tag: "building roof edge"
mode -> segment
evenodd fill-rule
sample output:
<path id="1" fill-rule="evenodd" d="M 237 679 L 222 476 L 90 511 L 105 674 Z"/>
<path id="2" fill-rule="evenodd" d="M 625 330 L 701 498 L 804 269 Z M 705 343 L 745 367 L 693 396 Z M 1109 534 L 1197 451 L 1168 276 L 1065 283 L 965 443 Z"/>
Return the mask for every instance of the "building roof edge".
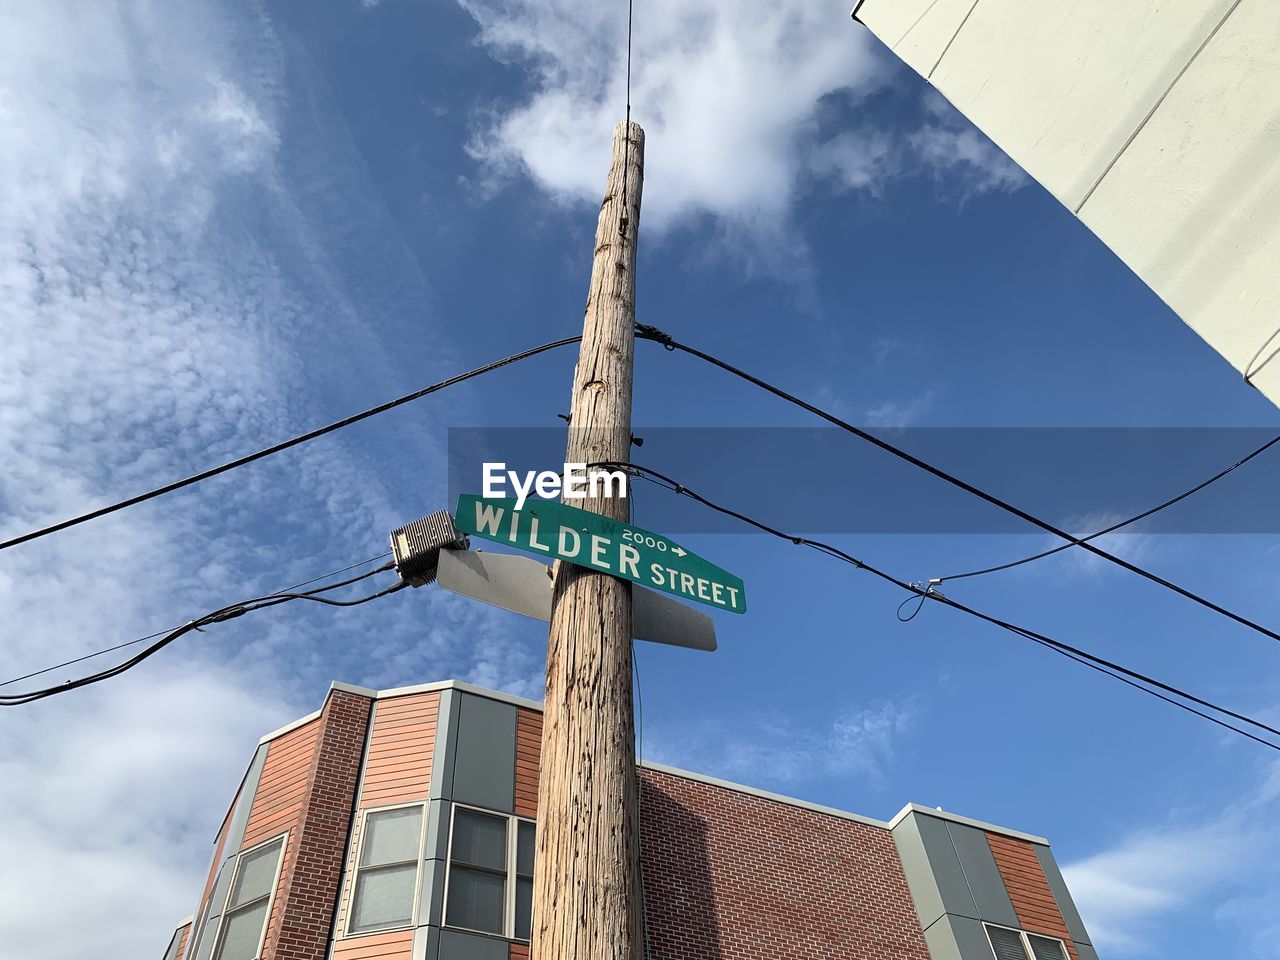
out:
<path id="1" fill-rule="evenodd" d="M 657 762 L 645 760 L 638 760 L 640 767 L 731 790 L 744 794 L 803 809 L 887 830 L 891 827 L 888 822 L 847 811 L 764 790 Z"/>
<path id="2" fill-rule="evenodd" d="M 1040 845 L 1050 846 L 1049 840 L 1043 837 L 960 815 L 951 812 L 914 803 L 907 803 L 888 823 L 890 829 L 896 828 L 906 817 L 913 813 L 930 816 L 991 832 Z"/>
<path id="3" fill-rule="evenodd" d="M 908 815 L 916 813 L 954 822 L 1048 847 L 1050 842 L 1043 837 L 915 803 L 907 803 L 889 822 L 878 819 L 665 764 L 637 758 L 638 765 L 645 768 L 818 813 L 889 830 L 896 828 Z M 543 712 L 542 702 L 486 688 L 455 679 L 378 690 L 334 680 L 328 691 L 339 690 L 376 700 L 382 700 L 422 693 L 455 690 L 528 709 Z M 259 747 L 319 718 L 322 711 L 315 711 L 263 736 L 258 742 Z"/>

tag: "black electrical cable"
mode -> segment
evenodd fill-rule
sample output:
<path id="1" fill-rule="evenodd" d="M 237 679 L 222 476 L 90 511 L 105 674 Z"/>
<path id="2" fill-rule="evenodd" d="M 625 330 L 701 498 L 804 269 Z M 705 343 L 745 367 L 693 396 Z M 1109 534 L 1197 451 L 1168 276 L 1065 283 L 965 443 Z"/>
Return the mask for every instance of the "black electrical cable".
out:
<path id="1" fill-rule="evenodd" d="M 17 694 L 0 695 L 0 706 L 17 706 L 100 682 L 117 676 L 138 665 L 187 633 L 201 630 L 206 626 L 237 618 L 251 612 L 296 600 L 310 601 L 336 607 L 358 606 L 406 588 L 407 583 L 400 581 L 370 595 L 347 601 L 330 599 L 320 594 L 363 580 L 393 568 L 394 564 L 386 564 L 356 577 L 333 583 L 303 593 L 280 592 L 239 602 L 218 609 L 171 631 L 127 660 L 94 674 L 65 682 L 56 686 Z"/>
<path id="2" fill-rule="evenodd" d="M 177 629 L 182 625 L 164 629 L 142 637 L 106 648 L 11 679 L 0 683 L 0 688 L 68 666 L 150 640 Z M 391 554 L 387 552 L 349 565 L 334 571 L 283 588 L 281 593 L 290 592 L 311 584 L 385 558 Z"/>
<path id="3" fill-rule="evenodd" d="M 1178 495 L 1134 516 L 1082 538 L 1077 542 L 1083 544 L 1137 522 L 1168 508 L 1204 489 L 1250 461 L 1279 442 L 1279 434 L 1253 451 L 1207 479 Z M 937 583 L 969 578 L 1006 570 L 1047 557 L 1072 548 L 1077 543 L 1066 543 L 1040 553 L 1002 564 L 965 573 L 938 578 Z"/>
<path id="4" fill-rule="evenodd" d="M 591 464 L 592 467 L 622 470 L 694 500 L 721 514 L 729 516 L 772 536 L 814 549 L 868 572 L 903 590 L 939 602 L 1032 641 L 1054 652 L 1091 667 L 1146 693 L 1279 752 L 1280 746 L 1191 706 L 1193 703 L 1280 737 L 1280 730 L 1128 668 L 1042 634 L 997 618 L 946 597 L 939 592 L 908 583 L 829 544 L 783 532 L 751 517 L 712 501 L 658 471 L 628 462 L 606 461 Z M 1182 698 L 1190 703 L 1176 700 L 1160 691 Z"/>
<path id="5" fill-rule="evenodd" d="M 546 343 L 442 381 L 255 452 L 121 501 L 0 542 L 1 551 L 118 511 L 186 487 L 312 440 L 483 374 L 557 348 L 579 342 L 582 336 L 574 336 Z"/>
<path id="6" fill-rule="evenodd" d="M 636 336 L 662 344 L 667 350 L 679 350 L 696 357 L 795 405 L 954 486 L 1068 542 L 1068 546 L 1077 546 L 1276 641 L 1280 642 L 1280 634 L 1168 580 L 1095 546 L 1084 538 L 1078 538 L 990 493 L 976 487 L 858 427 L 714 356 L 680 342 L 664 332 L 648 325 L 636 324 Z"/>

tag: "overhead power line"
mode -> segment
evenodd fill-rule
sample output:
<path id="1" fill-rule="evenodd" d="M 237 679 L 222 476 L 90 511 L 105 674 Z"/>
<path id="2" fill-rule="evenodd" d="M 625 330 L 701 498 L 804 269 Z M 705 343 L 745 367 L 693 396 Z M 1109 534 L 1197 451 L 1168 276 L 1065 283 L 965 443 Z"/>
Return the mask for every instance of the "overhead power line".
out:
<path id="1" fill-rule="evenodd" d="M 1276 444 L 1280 442 L 1279 434 L 1234 463 L 1184 492 L 1134 516 L 1079 539 L 1078 543 L 1085 543 L 1138 522 L 1180 502 L 1204 489 L 1250 461 Z M 1073 542 L 1064 544 L 1042 552 L 1013 561 L 974 571 L 939 578 L 936 583 L 940 583 L 973 577 L 1006 570 L 1044 558 L 1072 548 L 1078 544 Z"/>
<path id="2" fill-rule="evenodd" d="M 719 513 L 731 517 L 774 537 L 813 549 L 872 574 L 902 590 L 945 605 L 996 626 L 1109 676 L 1145 693 L 1279 752 L 1279 745 L 1197 708 L 1202 707 L 1280 737 L 1280 729 L 1216 704 L 1173 686 L 1045 635 L 990 615 L 944 596 L 935 590 L 908 583 L 827 543 L 786 533 L 763 522 L 708 499 L 675 480 L 655 470 L 628 462 L 599 462 L 590 466 L 625 471 L 699 503 Z"/>
<path id="3" fill-rule="evenodd" d="M 0 687 L 6 686 L 113 652 L 153 639 L 177 629 L 184 625 L 176 625 L 139 638 L 109 647 L 25 674 L 0 683 Z M 311 584 L 385 558 L 392 555 L 389 551 L 379 555 L 309 579 L 284 588 L 277 593 L 288 593 Z"/>
<path id="4" fill-rule="evenodd" d="M 497 369 L 560 347 L 579 342 L 582 336 L 574 336 L 543 344 L 439 382 L 316 429 L 187 477 L 123 500 L 1 542 L 1 551 L 101 517 L 195 484 L 304 443 Z"/>
<path id="5" fill-rule="evenodd" d="M 1076 546 L 1178 594 L 1237 623 L 1279 642 L 1280 634 L 1266 627 L 1139 566 L 1112 554 L 1088 542 L 1089 538 L 1077 538 L 1046 521 L 921 459 L 866 431 L 774 385 L 706 352 L 680 342 L 655 327 L 636 324 L 637 337 L 660 343 L 669 350 L 679 350 L 717 367 L 823 419 L 898 458 L 994 506 L 1066 541 L 1068 546 Z"/>
<path id="6" fill-rule="evenodd" d="M 51 687 L 15 694 L 0 694 L 0 706 L 18 706 L 100 682 L 117 676 L 138 665 L 189 632 L 202 630 L 206 626 L 231 620 L 252 612 L 296 600 L 308 601 L 336 607 L 353 607 L 378 599 L 405 588 L 409 584 L 400 581 L 368 595 L 351 600 L 337 600 L 320 595 L 344 586 L 348 586 L 393 568 L 395 564 L 389 563 L 362 574 L 301 593 L 285 591 L 245 600 L 218 609 L 167 632 L 157 640 L 125 661 L 95 673 Z"/>

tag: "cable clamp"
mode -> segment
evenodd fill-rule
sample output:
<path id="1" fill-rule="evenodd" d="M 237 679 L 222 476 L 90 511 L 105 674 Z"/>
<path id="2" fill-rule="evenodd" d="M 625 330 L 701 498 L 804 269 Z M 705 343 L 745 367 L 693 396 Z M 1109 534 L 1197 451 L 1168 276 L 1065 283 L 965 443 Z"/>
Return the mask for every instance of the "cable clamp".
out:
<path id="1" fill-rule="evenodd" d="M 670 335 L 655 327 L 647 324 L 636 323 L 635 326 L 636 333 L 643 338 L 662 344 L 666 350 L 671 351 L 675 350 L 674 340 Z"/>
<path id="2" fill-rule="evenodd" d="M 912 581 L 908 585 L 913 592 L 913 596 L 906 598 L 897 609 L 897 617 L 900 622 L 909 622 L 917 616 L 923 607 L 926 600 L 931 597 L 945 599 L 944 595 L 935 586 L 940 583 L 942 579 L 934 578 L 926 582 Z M 913 600 L 917 604 L 908 615 L 904 616 L 903 611 Z"/>

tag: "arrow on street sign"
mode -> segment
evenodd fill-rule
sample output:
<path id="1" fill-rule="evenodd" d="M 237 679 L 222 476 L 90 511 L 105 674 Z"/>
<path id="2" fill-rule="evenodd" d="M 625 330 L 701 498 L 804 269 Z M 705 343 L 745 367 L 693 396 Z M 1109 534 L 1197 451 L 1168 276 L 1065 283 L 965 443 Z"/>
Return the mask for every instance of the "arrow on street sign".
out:
<path id="1" fill-rule="evenodd" d="M 553 585 L 550 566 L 532 558 L 508 554 L 446 549 L 441 551 L 436 583 L 446 590 L 547 622 L 551 617 Z M 655 592 L 642 588 L 633 588 L 633 631 L 634 639 L 714 652 L 717 646 L 713 620 L 709 615 Z"/>
<path id="2" fill-rule="evenodd" d="M 549 558 L 559 559 L 626 579 L 638 584 L 730 612 L 746 613 L 745 594 L 742 580 L 662 536 L 601 515 L 548 500 L 530 500 L 517 511 L 516 500 L 508 498 L 485 498 L 464 494 L 459 497 L 455 519 L 458 530 Z"/>

